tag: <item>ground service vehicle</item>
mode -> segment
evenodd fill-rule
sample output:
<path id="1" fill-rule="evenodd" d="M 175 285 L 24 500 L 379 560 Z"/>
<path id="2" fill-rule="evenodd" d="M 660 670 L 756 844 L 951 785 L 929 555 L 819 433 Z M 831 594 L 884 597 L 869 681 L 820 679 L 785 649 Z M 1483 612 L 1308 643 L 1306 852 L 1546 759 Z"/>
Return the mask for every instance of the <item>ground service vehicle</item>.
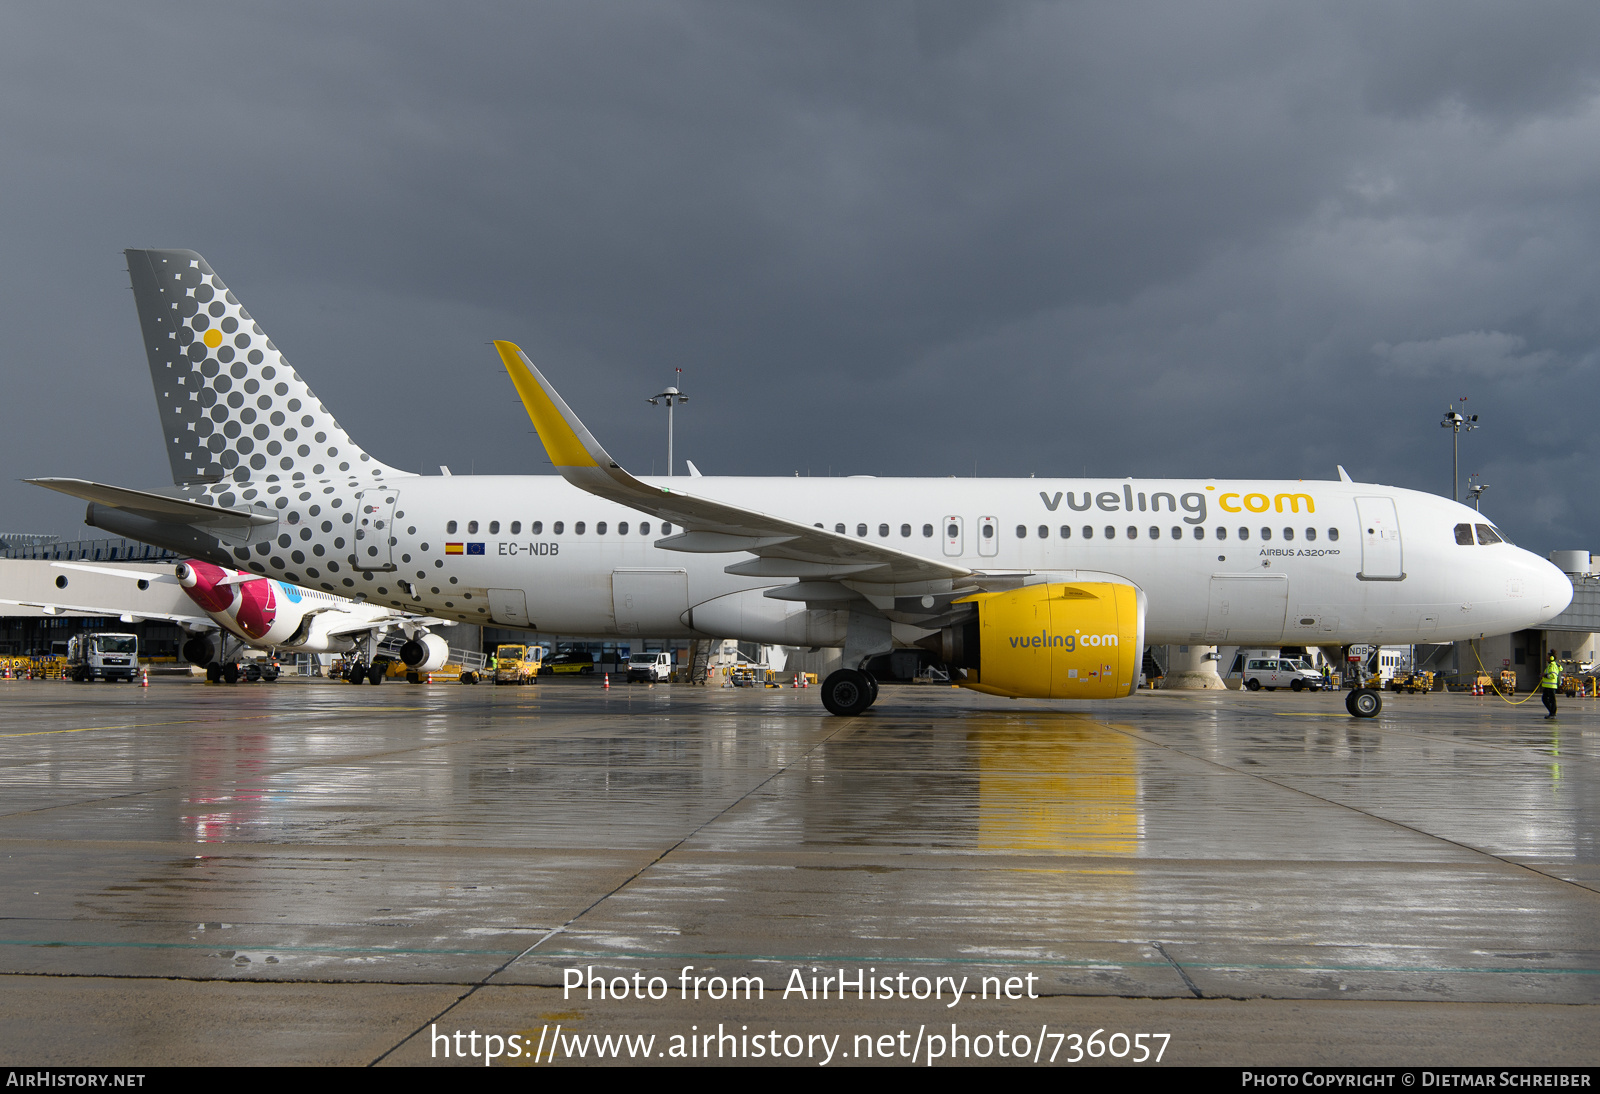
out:
<path id="1" fill-rule="evenodd" d="M 256 574 L 439 619 L 616 641 L 706 638 L 841 650 L 841 665 L 817 690 L 830 713 L 861 715 L 879 696 L 865 665 L 893 649 L 927 649 L 963 686 L 997 696 L 1092 701 L 1133 694 L 1146 645 L 1338 646 L 1364 642 L 1447 642 L 1528 629 L 1560 613 L 1572 600 L 1572 581 L 1548 561 L 1511 544 L 1480 514 L 1450 499 L 1338 475 L 1337 479 L 669 477 L 638 478 L 619 465 L 517 345 L 501 340 L 495 347 L 558 475 L 421 476 L 381 462 L 354 441 L 201 255 L 189 250 L 129 250 L 126 255 L 175 489 L 162 493 L 67 478 L 29 480 L 86 500 L 89 525 Z M 1371 718 L 1382 708 L 1379 692 L 1358 687 L 1346 701 L 1352 715 Z M 388 434 L 398 447 L 417 427 L 397 419 Z M 1103 402 L 1077 412 L 1108 415 L 1118 407 Z"/>
<path id="2" fill-rule="evenodd" d="M 1253 692 L 1264 688 L 1270 691 L 1285 687 L 1295 691 L 1323 689 L 1326 682 L 1322 675 L 1312 670 L 1306 662 L 1289 658 L 1258 658 L 1247 660 L 1243 676 L 1244 687 Z"/>
<path id="3" fill-rule="evenodd" d="M 138 640 L 136 635 L 124 633 L 86 633 L 71 637 L 67 644 L 67 674 L 73 681 L 84 682 L 98 680 L 131 682 L 138 674 Z"/>
<path id="4" fill-rule="evenodd" d="M 502 644 L 495 649 L 496 667 L 494 677 L 494 684 L 521 684 L 536 683 L 541 668 L 542 650 L 538 645 Z"/>
<path id="5" fill-rule="evenodd" d="M 673 670 L 672 656 L 669 652 L 659 651 L 657 652 L 644 652 L 632 654 L 629 659 L 626 678 L 628 682 L 664 682 L 669 679 Z"/>
<path id="6" fill-rule="evenodd" d="M 591 675 L 596 671 L 592 655 L 586 652 L 569 650 L 557 653 L 543 661 L 543 671 L 547 674 L 572 674 Z"/>

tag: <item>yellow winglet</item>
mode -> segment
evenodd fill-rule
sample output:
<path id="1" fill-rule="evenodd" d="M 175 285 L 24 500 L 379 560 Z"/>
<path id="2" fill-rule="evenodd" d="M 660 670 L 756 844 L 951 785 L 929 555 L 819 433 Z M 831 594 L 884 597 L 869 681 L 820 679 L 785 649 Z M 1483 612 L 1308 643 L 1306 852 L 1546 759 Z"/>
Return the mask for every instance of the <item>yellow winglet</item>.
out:
<path id="1" fill-rule="evenodd" d="M 494 344 L 552 462 L 557 468 L 601 466 L 577 431 L 583 429 L 565 404 L 531 367 L 522 351 L 513 343 L 496 340 Z"/>

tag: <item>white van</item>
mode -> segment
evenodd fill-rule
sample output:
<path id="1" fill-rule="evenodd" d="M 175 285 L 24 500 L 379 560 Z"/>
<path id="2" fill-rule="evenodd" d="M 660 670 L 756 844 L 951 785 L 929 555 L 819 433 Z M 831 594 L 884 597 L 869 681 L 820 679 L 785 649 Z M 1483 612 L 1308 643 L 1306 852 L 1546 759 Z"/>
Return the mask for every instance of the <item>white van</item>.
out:
<path id="1" fill-rule="evenodd" d="M 627 681 L 665 682 L 669 679 L 673 669 L 672 656 L 669 651 L 635 653 L 630 656 L 627 669 Z"/>
<path id="2" fill-rule="evenodd" d="M 1295 691 L 1309 690 L 1321 690 L 1325 685 L 1324 678 L 1316 672 L 1303 660 L 1279 657 L 1275 658 L 1253 658 L 1246 661 L 1243 675 L 1245 688 L 1253 692 L 1264 688 L 1270 691 L 1283 686 Z"/>

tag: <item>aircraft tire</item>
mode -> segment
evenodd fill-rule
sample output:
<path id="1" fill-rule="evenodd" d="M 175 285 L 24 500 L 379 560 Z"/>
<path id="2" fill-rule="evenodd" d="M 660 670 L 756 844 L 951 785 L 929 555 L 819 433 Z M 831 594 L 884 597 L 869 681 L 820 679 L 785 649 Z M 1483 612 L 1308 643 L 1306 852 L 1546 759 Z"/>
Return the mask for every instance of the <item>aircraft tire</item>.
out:
<path id="1" fill-rule="evenodd" d="M 1260 681 L 1257 679 L 1250 679 L 1245 682 L 1246 689 L 1253 692 L 1259 691 L 1261 687 Z"/>
<path id="2" fill-rule="evenodd" d="M 224 682 L 231 685 L 238 682 L 240 673 L 237 663 L 231 662 L 222 666 L 222 677 Z"/>
<path id="3" fill-rule="evenodd" d="M 213 661 L 206 666 L 206 675 L 208 682 L 216 683 L 221 681 L 223 673 L 222 667 L 220 663 Z"/>
<path id="4" fill-rule="evenodd" d="M 1363 718 L 1373 718 L 1381 711 L 1382 705 L 1381 694 L 1376 690 L 1365 688 L 1358 688 L 1351 691 L 1346 700 L 1347 711 L 1354 717 Z"/>
<path id="5" fill-rule="evenodd" d="M 870 697 L 868 703 L 869 707 L 876 702 L 879 692 L 879 685 L 877 680 L 871 673 L 864 670 L 860 670 L 862 675 L 867 682 L 870 690 Z"/>
<path id="6" fill-rule="evenodd" d="M 374 665 L 367 673 L 367 679 L 374 686 L 379 685 L 384 681 L 385 671 L 383 665 Z"/>
<path id="7" fill-rule="evenodd" d="M 821 696 L 823 704 L 830 713 L 840 716 L 853 716 L 864 712 L 872 703 L 872 690 L 868 682 L 870 677 L 860 671 L 849 669 L 840 669 L 830 674 L 822 683 Z"/>

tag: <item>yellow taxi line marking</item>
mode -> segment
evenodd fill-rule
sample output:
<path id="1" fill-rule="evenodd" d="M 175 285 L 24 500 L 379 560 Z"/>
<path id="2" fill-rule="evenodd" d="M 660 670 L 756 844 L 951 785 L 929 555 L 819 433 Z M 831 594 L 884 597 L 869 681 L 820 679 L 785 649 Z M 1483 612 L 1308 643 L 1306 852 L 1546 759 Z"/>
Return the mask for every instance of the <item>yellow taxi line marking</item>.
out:
<path id="1" fill-rule="evenodd" d="M 208 720 L 200 719 L 189 719 L 158 723 L 139 723 L 123 725 L 110 725 L 58 730 L 0 734 L 0 738 L 10 738 L 95 731 L 99 730 L 143 728 L 187 724 L 201 724 Z M 229 717 L 228 723 L 263 719 L 273 717 L 273 715 L 258 715 L 255 716 Z"/>

